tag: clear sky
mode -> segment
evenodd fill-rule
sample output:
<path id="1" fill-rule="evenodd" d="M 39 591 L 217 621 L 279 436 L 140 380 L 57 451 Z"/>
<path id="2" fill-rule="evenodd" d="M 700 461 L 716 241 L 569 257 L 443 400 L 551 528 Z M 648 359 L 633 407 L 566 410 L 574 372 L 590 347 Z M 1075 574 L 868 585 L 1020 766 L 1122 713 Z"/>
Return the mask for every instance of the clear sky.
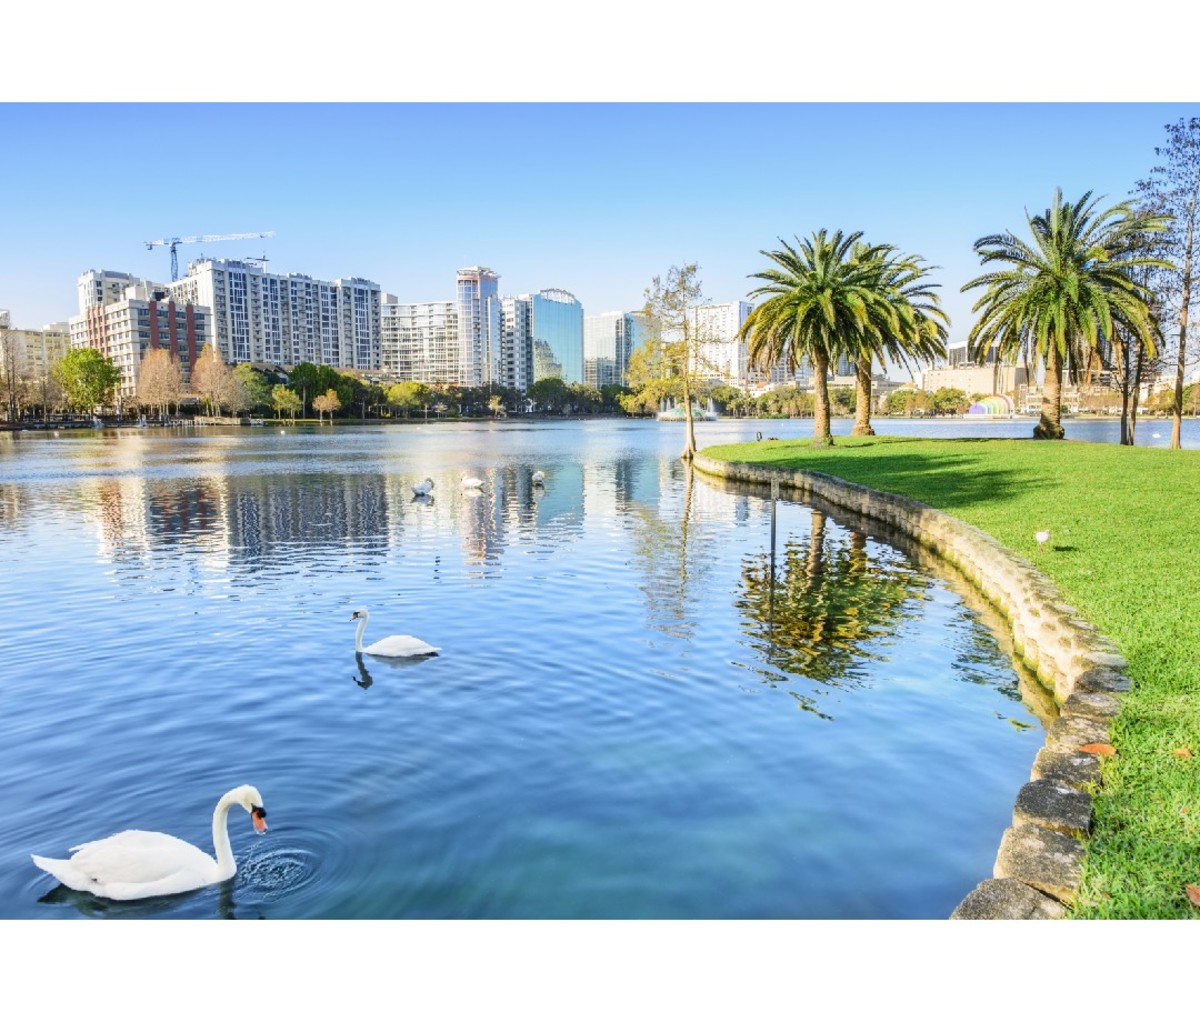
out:
<path id="1" fill-rule="evenodd" d="M 971 244 L 979 236 L 1006 228 L 1024 232 L 1024 211 L 1044 208 L 1059 185 L 1070 199 L 1090 189 L 1116 203 L 1151 168 L 1167 122 L 1200 113 L 1200 104 L 570 103 L 416 103 L 246 104 L 0 104 L 0 133 L 11 156 L 0 163 L 4 242 L 0 252 L 0 306 L 11 310 L 15 326 L 36 327 L 77 313 L 75 278 L 92 267 L 169 279 L 169 252 L 143 244 L 162 237 L 273 230 L 269 240 L 179 246 L 181 273 L 191 257 L 269 256 L 271 270 L 321 277 L 365 276 L 406 301 L 450 299 L 457 267 L 480 263 L 497 270 L 506 295 L 559 286 L 575 293 L 588 313 L 637 308 L 652 277 L 683 261 L 698 261 L 707 297 L 717 302 L 743 298 L 754 284 L 747 276 L 769 264 L 758 251 L 819 228 L 861 230 L 868 240 L 892 243 L 942 268 L 935 273 L 955 339 L 966 337 L 972 299 L 959 288 L 980 269 Z"/>
<path id="2" fill-rule="evenodd" d="M 6 13 L 5 75 L 0 77 L 0 302 L 18 326 L 35 328 L 77 314 L 76 279 L 93 267 L 169 279 L 169 253 L 144 243 L 162 237 L 273 231 L 271 239 L 179 246 L 181 272 L 190 258 L 267 256 L 274 272 L 367 277 L 404 301 L 450 299 L 457 267 L 483 263 L 499 273 L 502 295 L 564 287 L 591 313 L 639 307 L 653 275 L 694 260 L 710 301 L 744 299 L 777 239 L 837 228 L 923 256 L 933 266 L 954 342 L 966 339 L 974 298 L 959 288 L 981 270 L 972 243 L 987 233 L 1025 230 L 1024 213 L 1046 208 L 1057 186 L 1072 200 L 1089 190 L 1115 204 L 1150 170 L 1168 122 L 1200 114 L 1196 92 L 1190 71 L 1156 51 L 1122 52 L 1120 74 L 1095 74 L 1112 44 L 1111 26 L 1084 0 L 1007 0 L 1001 19 L 948 0 L 927 0 L 918 19 L 881 0 L 863 0 L 853 11 L 760 0 L 752 22 L 680 17 L 677 5 L 644 0 L 608 0 L 603 10 L 510 0 L 501 19 L 489 0 L 460 0 L 452 7 L 363 9 L 359 18 L 281 19 L 275 7 L 211 0 L 202 17 L 144 0 L 126 0 L 119 19 L 68 19 L 26 4 Z M 1070 52 L 1048 51 L 1042 40 L 1069 24 Z M 150 34 L 157 46 L 132 45 Z"/>

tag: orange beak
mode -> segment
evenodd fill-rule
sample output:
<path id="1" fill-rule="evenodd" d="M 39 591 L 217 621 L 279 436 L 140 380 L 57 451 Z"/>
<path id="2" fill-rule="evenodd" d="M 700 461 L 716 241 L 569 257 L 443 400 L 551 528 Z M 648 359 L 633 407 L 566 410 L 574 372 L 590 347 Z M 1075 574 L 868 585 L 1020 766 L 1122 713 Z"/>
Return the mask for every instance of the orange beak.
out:
<path id="1" fill-rule="evenodd" d="M 255 807 L 251 813 L 254 828 L 257 832 L 262 833 L 268 830 L 265 818 L 265 810 L 259 807 Z"/>

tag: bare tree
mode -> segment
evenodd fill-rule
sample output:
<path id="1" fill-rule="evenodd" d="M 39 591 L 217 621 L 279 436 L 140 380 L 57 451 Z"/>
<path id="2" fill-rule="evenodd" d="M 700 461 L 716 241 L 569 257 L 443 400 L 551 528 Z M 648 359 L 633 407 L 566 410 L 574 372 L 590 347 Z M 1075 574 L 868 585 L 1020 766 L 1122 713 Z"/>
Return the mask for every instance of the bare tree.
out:
<path id="1" fill-rule="evenodd" d="M 182 377 L 179 365 L 168 349 L 156 348 L 148 351 L 142 359 L 137 378 L 137 398 L 139 402 L 155 410 L 160 417 L 168 417 L 170 410 L 170 405 L 177 402 L 182 391 Z"/>
<path id="2" fill-rule="evenodd" d="M 244 406 L 245 398 L 243 389 L 233 370 L 224 361 L 215 345 L 207 343 L 192 370 L 192 390 L 209 404 L 210 414 L 220 414 L 221 407 L 239 408 Z"/>
<path id="3" fill-rule="evenodd" d="M 1178 449 L 1181 443 L 1184 380 L 1187 366 L 1189 313 L 1191 306 L 1200 296 L 1197 275 L 1200 271 L 1196 250 L 1200 225 L 1200 117 L 1191 117 L 1166 126 L 1167 145 L 1155 148 L 1155 154 L 1164 161 L 1151 169 L 1149 177 L 1136 184 L 1141 201 L 1158 212 L 1170 215 L 1174 219 L 1168 230 L 1158 237 L 1157 254 L 1173 264 L 1168 268 L 1161 268 L 1155 274 L 1155 285 L 1165 314 L 1177 317 L 1179 326 L 1176 358 L 1171 447 Z"/>
<path id="4" fill-rule="evenodd" d="M 332 413 L 341 408 L 341 401 L 335 389 L 329 388 L 324 394 L 314 398 L 312 403 L 314 410 L 318 411 L 319 416 L 323 417 L 323 414 L 327 412 L 330 416 L 330 421 L 332 424 Z"/>
<path id="5" fill-rule="evenodd" d="M 643 308 L 651 338 L 660 342 L 662 351 L 682 383 L 686 428 L 685 445 L 680 457 L 690 461 L 697 450 L 692 403 L 695 386 L 694 376 L 699 358 L 696 331 L 688 313 L 689 307 L 704 300 L 701 284 L 697 276 L 699 268 L 695 262 L 681 267 L 671 266 L 665 280 L 655 275 L 650 288 L 645 289 L 645 304 Z"/>
<path id="6" fill-rule="evenodd" d="M 0 327 L 0 384 L 6 399 L 8 421 L 14 421 L 19 417 L 20 401 L 19 392 L 23 366 L 23 350 L 14 339 L 15 332 L 6 327 Z"/>

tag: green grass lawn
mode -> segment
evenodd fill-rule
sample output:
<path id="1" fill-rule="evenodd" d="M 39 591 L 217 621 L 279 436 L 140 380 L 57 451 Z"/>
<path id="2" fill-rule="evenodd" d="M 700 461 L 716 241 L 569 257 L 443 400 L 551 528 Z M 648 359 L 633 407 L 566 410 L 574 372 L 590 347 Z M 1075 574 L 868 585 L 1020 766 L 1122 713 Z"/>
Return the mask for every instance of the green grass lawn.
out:
<path id="1" fill-rule="evenodd" d="M 1066 599 L 1114 640 L 1128 659 L 1132 687 L 1112 731 L 1116 756 L 1104 760 L 1103 788 L 1097 795 L 1076 918 L 1200 918 L 1185 894 L 1185 885 L 1200 883 L 1200 453 L 1067 441 L 936 439 L 881 437 L 838 437 L 834 448 L 812 448 L 808 441 L 770 441 L 712 447 L 702 453 L 718 459 L 818 471 L 930 504 L 984 530 L 1034 563 L 1057 584 Z M 1053 537 L 1039 553 L 1034 533 L 1048 527 Z M 1173 754 L 1180 747 L 1192 751 L 1192 759 Z"/>

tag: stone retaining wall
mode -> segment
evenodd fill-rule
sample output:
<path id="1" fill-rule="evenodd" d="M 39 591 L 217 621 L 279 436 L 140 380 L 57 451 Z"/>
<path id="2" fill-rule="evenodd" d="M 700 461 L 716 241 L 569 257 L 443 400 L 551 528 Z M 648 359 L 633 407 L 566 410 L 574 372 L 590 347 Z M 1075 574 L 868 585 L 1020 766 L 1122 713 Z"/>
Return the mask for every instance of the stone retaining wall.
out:
<path id="1" fill-rule="evenodd" d="M 1077 897 L 1083 849 L 1081 839 L 1090 832 L 1092 793 L 1100 782 L 1100 756 L 1081 747 L 1109 741 L 1111 723 L 1120 709 L 1120 694 L 1128 690 L 1127 664 L 1113 643 L 1063 601 L 1055 586 L 1028 561 L 1013 553 L 987 534 L 939 510 L 902 496 L 880 492 L 823 473 L 721 461 L 699 454 L 692 463 L 697 470 L 732 481 L 767 484 L 776 479 L 803 499 L 815 499 L 885 524 L 956 566 L 1008 619 L 1016 653 L 1055 696 L 1061 710 L 1033 764 L 1030 781 L 1016 796 L 1012 826 L 1004 832 L 992 875 L 967 895 L 950 917 L 957 919 L 1060 918 Z"/>

